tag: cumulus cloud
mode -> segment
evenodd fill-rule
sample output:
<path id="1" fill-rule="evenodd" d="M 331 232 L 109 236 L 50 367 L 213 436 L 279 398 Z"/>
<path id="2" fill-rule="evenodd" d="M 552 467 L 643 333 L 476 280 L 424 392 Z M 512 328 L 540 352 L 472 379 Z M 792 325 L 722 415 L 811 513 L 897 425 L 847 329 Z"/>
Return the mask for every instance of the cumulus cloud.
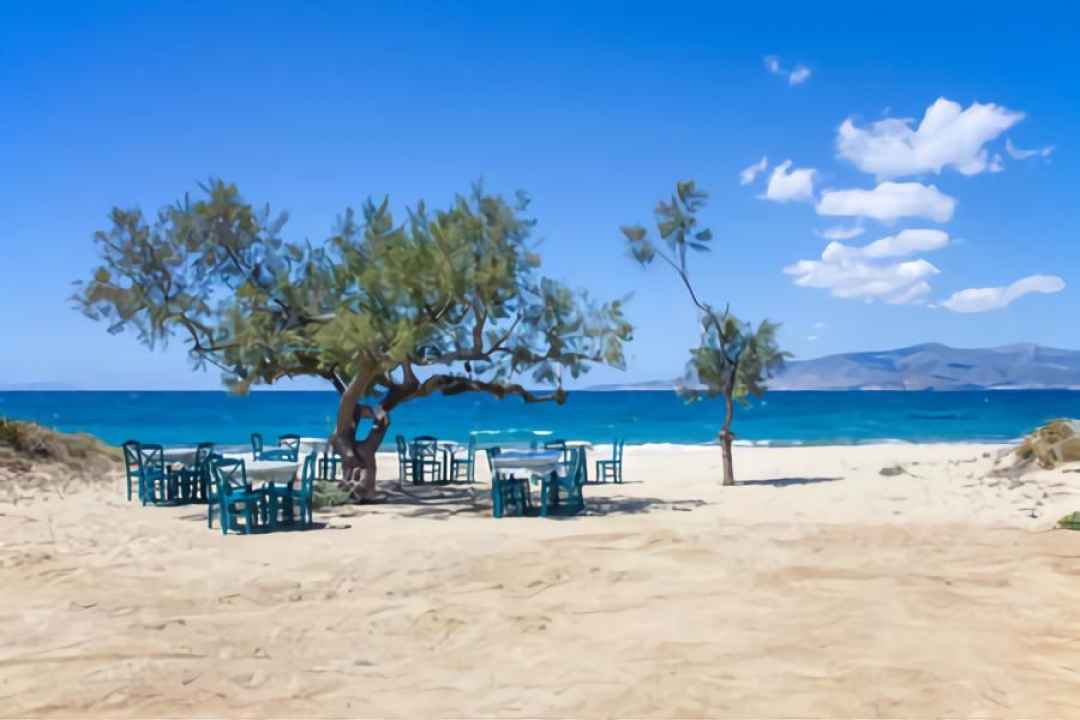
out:
<path id="1" fill-rule="evenodd" d="M 929 172 L 940 173 L 944 167 L 950 167 L 965 175 L 979 174 L 995 167 L 984 146 L 1022 120 L 1025 114 L 991 103 L 973 103 L 965 110 L 960 104 L 940 97 L 926 111 L 917 128 L 912 128 L 912 118 L 887 118 L 873 123 L 866 127 L 859 127 L 849 117 L 838 128 L 836 143 L 839 156 L 850 161 L 862 171 L 876 175 L 879 179 L 905 177 Z"/>
<path id="2" fill-rule="evenodd" d="M 1052 145 L 1040 148 L 1028 150 L 1024 150 L 1016 147 L 1012 142 L 1010 138 L 1006 138 L 1006 152 L 1013 158 L 1019 160 L 1024 160 L 1032 157 L 1039 156 L 1046 158 L 1050 156 L 1056 148 Z"/>
<path id="3" fill-rule="evenodd" d="M 772 74 L 787 77 L 789 85 L 800 85 L 809 79 L 812 73 L 811 69 L 804 65 L 797 65 L 793 70 L 789 70 L 783 67 L 778 56 L 772 55 L 764 57 L 764 63 L 767 70 Z"/>
<path id="4" fill-rule="evenodd" d="M 967 313 L 983 312 L 1003 308 L 1025 295 L 1032 293 L 1041 293 L 1050 294 L 1062 291 L 1067 285 L 1061 277 L 1050 275 L 1031 275 L 1003 287 L 971 288 L 956 292 L 940 304 L 952 312 Z"/>
<path id="5" fill-rule="evenodd" d="M 756 179 L 758 175 L 766 170 L 768 166 L 767 157 L 763 156 L 760 161 L 749 166 L 740 171 L 739 177 L 741 185 L 747 185 L 751 183 Z"/>
<path id="6" fill-rule="evenodd" d="M 819 260 L 802 260 L 783 269 L 784 273 L 793 276 L 795 284 L 799 286 L 828 289 L 834 297 L 863 299 L 867 301 L 880 300 L 893 304 L 906 304 L 920 302 L 932 291 L 927 280 L 940 272 L 935 266 L 923 259 L 895 261 L 918 253 L 936 250 L 949 244 L 949 236 L 943 231 L 931 229 L 908 229 L 861 247 L 850 246 L 839 242 L 829 242 Z"/>
<path id="7" fill-rule="evenodd" d="M 824 191 L 816 208 L 818 215 L 868 217 L 889 223 L 903 217 L 918 217 L 946 223 L 952 218 L 956 204 L 955 199 L 941 192 L 933 185 L 927 186 L 914 182 L 901 183 L 883 182 L 872 190 L 857 189 Z"/>
<path id="8" fill-rule="evenodd" d="M 854 225 L 852 226 L 834 226 L 827 228 L 823 231 L 815 231 L 816 234 L 828 240 L 847 240 L 852 239 L 861 235 L 866 231 L 861 225 Z"/>
<path id="9" fill-rule="evenodd" d="M 792 166 L 792 160 L 788 160 L 775 167 L 770 176 L 766 191 L 763 197 L 776 202 L 799 201 L 809 201 L 813 199 L 813 182 L 816 171 L 811 168 L 800 168 L 788 171 Z"/>

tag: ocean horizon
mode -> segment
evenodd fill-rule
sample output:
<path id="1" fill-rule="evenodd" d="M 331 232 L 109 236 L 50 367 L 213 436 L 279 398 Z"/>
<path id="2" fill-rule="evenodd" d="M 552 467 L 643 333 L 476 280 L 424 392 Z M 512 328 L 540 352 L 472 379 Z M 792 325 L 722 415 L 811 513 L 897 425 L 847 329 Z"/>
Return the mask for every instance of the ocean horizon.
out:
<path id="1" fill-rule="evenodd" d="M 1010 442 L 1050 419 L 1080 415 L 1080 390 L 1005 390 L 968 391 L 776 391 L 737 409 L 733 429 L 740 444 L 781 445 L 850 445 L 877 442 Z M 289 431 L 307 436 L 327 436 L 332 432 L 338 397 L 333 391 L 257 391 L 240 397 L 224 391 L 115 391 L 17 390 L 0 392 L 0 416 L 36 422 L 59 431 L 89 433 L 114 446 L 130 439 L 167 444 L 213 443 L 245 443 L 254 431 L 271 438 Z M 384 446 L 392 445 L 394 436 L 434 435 L 446 440 L 467 441 L 469 433 L 544 432 L 556 437 L 606 444 L 618 436 L 630 444 L 662 443 L 699 445 L 714 442 L 722 422 L 723 406 L 721 400 L 703 400 L 689 405 L 670 390 L 638 390 L 571 391 L 563 407 L 551 403 L 527 404 L 512 398 L 500 400 L 484 395 L 435 396 L 408 403 L 395 410 Z"/>

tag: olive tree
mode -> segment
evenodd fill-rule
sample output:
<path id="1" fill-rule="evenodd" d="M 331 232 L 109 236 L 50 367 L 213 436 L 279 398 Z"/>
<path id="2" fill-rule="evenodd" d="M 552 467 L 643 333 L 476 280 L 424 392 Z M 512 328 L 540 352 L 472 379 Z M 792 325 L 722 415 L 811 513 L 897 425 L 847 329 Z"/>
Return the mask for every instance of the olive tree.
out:
<path id="1" fill-rule="evenodd" d="M 654 242 L 645 228 L 639 225 L 621 227 L 633 258 L 646 268 L 658 259 L 670 267 L 681 281 L 698 313 L 701 326 L 701 344 L 691 350 L 687 370 L 688 383 L 678 388 L 680 394 L 692 401 L 703 397 L 724 399 L 725 412 L 720 437 L 723 454 L 723 485 L 735 485 L 732 446 L 735 436 L 731 430 L 736 400 L 745 403 L 748 396 L 761 397 L 766 389 L 765 381 L 782 367 L 788 354 L 779 349 L 776 338 L 777 324 L 764 320 L 756 327 L 736 319 L 728 305 L 721 311 L 703 300 L 691 281 L 687 259 L 688 251 L 708 252 L 713 239 L 711 229 L 699 227 L 699 213 L 706 204 L 707 194 L 697 189 L 693 181 L 678 182 L 670 202 L 660 201 L 655 210 L 656 229 L 664 247 Z"/>
<path id="2" fill-rule="evenodd" d="M 78 284 L 74 302 L 88 317 L 108 323 L 109 332 L 131 331 L 151 349 L 181 337 L 196 368 L 217 367 L 234 392 L 302 376 L 322 378 L 340 394 L 331 445 L 342 457 L 345 489 L 359 502 L 375 497 L 376 454 L 398 405 L 429 396 L 479 392 L 531 402 L 565 402 L 564 376 L 577 377 L 595 363 L 623 367 L 623 344 L 632 334 L 619 300 L 600 303 L 541 274 L 524 193 L 509 201 L 476 188 L 443 210 L 431 211 L 421 202 L 396 223 L 387 200 L 365 202 L 360 213 L 345 209 L 332 235 L 320 244 L 284 240 L 287 216 L 245 202 L 234 185 L 216 180 L 202 186 L 200 200 L 185 199 L 148 218 L 138 210 L 113 208 L 109 228 L 94 234 L 101 261 L 88 282 Z"/>

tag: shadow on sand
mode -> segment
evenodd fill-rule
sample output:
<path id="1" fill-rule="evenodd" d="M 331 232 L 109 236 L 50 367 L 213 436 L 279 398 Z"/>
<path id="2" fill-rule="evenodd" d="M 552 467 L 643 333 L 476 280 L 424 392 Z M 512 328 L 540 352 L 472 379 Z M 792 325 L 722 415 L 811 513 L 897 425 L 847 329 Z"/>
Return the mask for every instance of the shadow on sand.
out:
<path id="1" fill-rule="evenodd" d="M 803 485 L 841 481 L 843 479 L 839 477 L 789 477 L 783 478 L 737 481 L 735 486 L 761 486 L 784 487 L 799 485 Z"/>

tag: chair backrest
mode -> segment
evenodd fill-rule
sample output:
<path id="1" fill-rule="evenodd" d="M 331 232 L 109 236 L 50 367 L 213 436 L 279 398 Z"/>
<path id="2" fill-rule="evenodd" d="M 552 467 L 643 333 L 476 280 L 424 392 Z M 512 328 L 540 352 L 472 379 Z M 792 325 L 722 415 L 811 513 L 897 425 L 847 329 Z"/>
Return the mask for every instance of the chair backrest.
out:
<path id="1" fill-rule="evenodd" d="M 287 434 L 279 436 L 278 441 L 280 447 L 285 448 L 294 452 L 298 452 L 301 444 L 300 436 L 296 434 Z"/>
<path id="2" fill-rule="evenodd" d="M 253 455 L 253 459 L 259 459 L 262 453 L 264 447 L 263 436 L 259 433 L 252 433 L 250 437 Z"/>
<path id="3" fill-rule="evenodd" d="M 414 457 L 428 456 L 433 457 L 437 456 L 437 438 L 430 436 L 419 436 L 413 439 L 412 445 Z"/>
<path id="4" fill-rule="evenodd" d="M 214 452 L 214 444 L 209 442 L 202 442 L 197 445 L 196 454 L 194 463 L 197 468 L 204 467 L 209 461 Z"/>
<path id="5" fill-rule="evenodd" d="M 313 450 L 304 460 L 301 474 L 300 493 L 304 495 L 310 495 L 313 490 L 313 484 L 316 473 L 317 452 Z"/>
<path id="6" fill-rule="evenodd" d="M 561 453 L 561 461 L 564 463 L 568 463 L 572 460 L 570 451 L 566 446 L 565 440 L 559 439 L 554 439 L 545 442 L 542 448 L 549 450 L 559 450 Z"/>
<path id="7" fill-rule="evenodd" d="M 246 468 L 244 460 L 239 458 L 228 458 L 216 457 L 210 465 L 212 482 L 216 487 L 216 492 L 223 492 L 229 490 L 242 490 L 248 487 L 246 476 Z"/>
<path id="8" fill-rule="evenodd" d="M 141 467 L 141 457 L 140 442 L 133 440 L 129 440 L 122 444 L 126 472 L 129 477 L 134 477 L 138 475 Z"/>
<path id="9" fill-rule="evenodd" d="M 409 447 L 405 439 L 402 435 L 397 435 L 395 439 L 399 460 L 403 462 L 409 458 Z"/>
<path id="10" fill-rule="evenodd" d="M 497 472 L 494 466 L 494 458 L 498 456 L 501 452 L 501 448 L 496 446 L 497 447 L 490 447 L 483 449 L 487 457 L 489 469 L 492 479 L 496 478 Z"/>
<path id="11" fill-rule="evenodd" d="M 140 452 L 140 469 L 156 469 L 164 472 L 164 450 L 161 444 L 140 444 L 139 448 Z"/>
<path id="12" fill-rule="evenodd" d="M 573 478 L 576 484 L 580 485 L 584 483 L 585 479 L 585 454 L 582 450 L 577 452 L 572 452 L 567 469 L 566 477 Z"/>
<path id="13" fill-rule="evenodd" d="M 613 459 L 616 463 L 620 463 L 622 460 L 625 441 L 624 439 L 616 439 L 613 448 Z"/>
<path id="14" fill-rule="evenodd" d="M 470 483 L 475 481 L 475 472 L 476 440 L 475 436 L 470 433 L 467 449 L 467 458 L 468 462 L 467 471 L 467 479 Z"/>

